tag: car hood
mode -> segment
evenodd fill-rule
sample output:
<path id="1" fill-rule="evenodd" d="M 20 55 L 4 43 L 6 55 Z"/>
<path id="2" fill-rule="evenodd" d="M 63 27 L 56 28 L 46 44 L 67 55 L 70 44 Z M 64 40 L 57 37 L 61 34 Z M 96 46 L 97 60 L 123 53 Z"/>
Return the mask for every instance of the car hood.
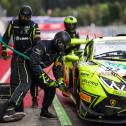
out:
<path id="1" fill-rule="evenodd" d="M 116 75 L 120 77 L 125 77 L 126 75 L 126 63 L 122 62 L 108 61 L 97 61 L 98 67 L 96 69 L 96 73 L 100 74 L 101 75 L 107 76 L 112 75 Z"/>
<path id="2" fill-rule="evenodd" d="M 88 73 L 92 74 L 91 73 L 96 75 L 96 74 L 101 76 L 105 76 L 109 77 L 110 75 L 110 77 L 114 75 L 118 75 L 115 77 L 119 76 L 120 77 L 125 77 L 126 75 L 126 63 L 124 62 L 107 61 L 103 61 L 99 60 L 101 61 L 96 60 L 98 61 L 93 61 L 93 63 L 86 63 L 86 65 L 82 63 L 80 63 L 79 67 L 80 71 Z"/>
<path id="3" fill-rule="evenodd" d="M 82 78 L 79 80 L 83 81 L 81 83 L 82 89 L 85 82 L 90 82 L 87 84 L 96 84 L 99 86 L 97 86 L 95 87 L 95 91 L 92 92 L 98 93 L 96 92 L 99 90 L 101 90 L 101 85 L 105 88 L 107 92 L 114 95 L 125 96 L 126 96 L 126 86 L 125 88 L 126 80 L 126 63 L 122 62 L 105 61 L 97 60 L 98 61 L 88 62 L 80 62 L 79 66 L 78 66 L 80 78 Z M 87 91 L 88 89 L 89 88 L 91 89 L 91 87 L 89 87 L 86 85 Z M 122 93 L 120 95 L 120 92 L 124 92 Z M 100 81 L 100 85 L 97 84 L 99 83 Z M 85 88 L 84 86 L 84 90 L 86 90 Z M 92 90 L 93 90 L 94 87 L 92 86 L 93 87 Z M 97 87 L 97 91 L 96 88 L 96 87 Z M 84 80 L 84 84 L 83 82 Z"/>

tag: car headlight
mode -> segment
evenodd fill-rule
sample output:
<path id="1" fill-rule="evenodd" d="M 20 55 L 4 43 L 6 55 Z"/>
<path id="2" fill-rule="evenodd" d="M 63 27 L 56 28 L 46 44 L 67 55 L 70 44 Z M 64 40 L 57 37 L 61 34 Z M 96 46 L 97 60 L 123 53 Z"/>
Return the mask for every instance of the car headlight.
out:
<path id="1" fill-rule="evenodd" d="M 124 82 L 120 81 L 121 82 L 116 82 L 107 78 L 103 77 L 99 78 L 102 80 L 104 84 L 110 88 L 113 88 L 114 89 L 123 91 L 126 90 L 126 84 Z"/>

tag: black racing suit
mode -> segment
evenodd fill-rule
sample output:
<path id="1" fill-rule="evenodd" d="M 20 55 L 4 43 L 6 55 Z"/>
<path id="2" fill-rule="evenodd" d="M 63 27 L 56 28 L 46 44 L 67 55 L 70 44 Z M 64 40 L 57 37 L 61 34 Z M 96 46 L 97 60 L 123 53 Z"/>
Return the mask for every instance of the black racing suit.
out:
<path id="1" fill-rule="evenodd" d="M 48 76 L 42 69 L 46 67 L 46 66 L 51 64 L 54 62 L 53 70 L 56 80 L 63 76 L 62 69 L 62 55 L 59 51 L 58 53 L 53 46 L 53 40 L 45 40 L 41 41 L 35 46 L 26 52 L 24 53 L 26 54 L 30 57 L 31 61 L 24 60 L 22 57 L 19 57 L 19 63 L 25 62 L 28 68 L 29 68 L 30 74 L 28 74 L 27 79 L 25 76 L 25 80 L 29 80 L 30 82 L 30 78 L 34 78 L 36 81 L 36 85 L 37 83 L 40 87 L 40 88 L 44 89 L 45 94 L 44 92 L 43 107 L 45 109 L 49 109 L 47 108 L 51 105 L 55 95 L 55 86 L 50 86 L 51 82 L 53 82 Z M 10 99 L 10 101 L 11 105 L 18 106 L 19 106 L 23 99 L 30 87 L 30 84 L 32 83 L 22 83 L 24 84 L 20 84 L 15 90 L 13 94 Z M 22 70 L 21 68 L 20 70 Z M 24 74 L 23 72 L 22 74 Z"/>
<path id="2" fill-rule="evenodd" d="M 64 51 L 66 55 L 72 51 L 73 50 L 78 50 L 80 47 L 80 45 L 71 45 L 67 48 L 66 49 L 65 51 Z M 68 32 L 71 38 L 80 38 L 78 33 L 75 31 L 72 32 L 68 30 L 66 30 L 64 31 Z"/>
<path id="3" fill-rule="evenodd" d="M 75 31 L 72 32 L 68 30 L 66 30 L 64 31 L 68 32 L 71 38 L 79 38 L 79 34 Z"/>
<path id="4" fill-rule="evenodd" d="M 40 36 L 40 31 L 37 24 L 32 21 L 30 21 L 24 24 L 18 19 L 13 19 L 15 20 L 11 20 L 7 27 L 6 32 L 5 32 L 2 40 L 7 44 L 8 44 L 11 37 L 13 37 L 14 47 L 14 49 L 22 53 L 26 51 L 26 50 L 34 45 Z M 11 65 L 11 78 L 10 82 L 11 86 L 11 93 L 13 93 L 15 89 L 21 85 L 25 85 L 23 86 L 30 85 L 28 84 L 32 81 L 28 78 L 30 75 L 30 71 L 25 61 L 20 61 L 20 59 L 18 55 L 16 54 L 14 54 L 12 58 Z M 23 101 L 20 106 L 15 110 L 17 111 L 23 111 Z M 18 103 L 18 99 L 14 102 Z M 3 50 L 6 49 L 3 45 Z M 14 94 L 17 95 L 19 94 Z M 13 95 L 12 96 L 13 98 Z"/>
<path id="5" fill-rule="evenodd" d="M 39 83 L 40 88 L 44 89 L 44 97 L 42 107 L 43 105 L 43 109 L 49 109 L 47 108 L 51 105 L 55 95 L 56 88 L 53 86 L 49 86 L 50 81 L 51 82 L 49 78 L 47 77 L 45 77 L 44 81 L 40 78 L 41 72 L 42 71 L 37 68 L 41 67 L 38 65 L 41 65 L 42 70 L 44 68 L 45 68 L 53 63 L 54 63 L 53 68 L 53 73 L 56 80 L 60 79 L 58 78 L 63 78 L 62 63 L 62 53 L 56 50 L 55 46 L 52 44 L 54 43 L 53 40 L 44 40 L 40 41 L 32 50 L 32 53 L 30 55 L 31 60 L 32 58 L 32 62 L 30 62 L 30 65 L 32 73 L 36 80 L 38 80 L 38 85 Z M 35 54 L 36 50 L 45 50 L 42 52 L 41 53 L 39 57 L 38 54 L 38 52 L 36 53 Z M 37 59 L 37 55 L 38 57 Z"/>

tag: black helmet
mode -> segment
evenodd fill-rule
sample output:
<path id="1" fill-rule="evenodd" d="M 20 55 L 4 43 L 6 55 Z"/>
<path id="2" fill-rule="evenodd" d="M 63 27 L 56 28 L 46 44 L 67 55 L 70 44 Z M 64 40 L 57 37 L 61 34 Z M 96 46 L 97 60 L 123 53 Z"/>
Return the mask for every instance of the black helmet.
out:
<path id="1" fill-rule="evenodd" d="M 71 31 L 71 32 L 75 31 L 75 30 L 77 26 L 77 19 L 73 16 L 67 16 L 66 18 L 65 16 L 64 23 L 65 28 L 67 31 Z"/>
<path id="2" fill-rule="evenodd" d="M 25 5 L 21 7 L 19 11 L 19 19 L 22 20 L 27 21 L 31 19 L 32 14 L 32 10 L 30 6 L 26 5 Z"/>
<path id="3" fill-rule="evenodd" d="M 55 49 L 59 50 L 57 51 L 62 51 L 69 45 L 71 41 L 71 37 L 70 36 L 66 31 L 61 31 L 57 33 L 56 34 L 54 38 L 54 43 Z"/>

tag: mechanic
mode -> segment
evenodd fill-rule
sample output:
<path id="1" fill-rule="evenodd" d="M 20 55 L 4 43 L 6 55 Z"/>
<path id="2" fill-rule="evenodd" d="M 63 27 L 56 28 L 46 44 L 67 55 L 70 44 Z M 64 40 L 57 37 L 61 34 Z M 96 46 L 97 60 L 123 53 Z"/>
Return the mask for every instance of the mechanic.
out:
<path id="1" fill-rule="evenodd" d="M 79 36 L 79 32 L 78 34 L 76 30 L 77 29 L 77 25 L 78 21 L 77 21 L 76 17 L 72 16 L 67 16 L 66 18 L 65 16 L 64 23 L 65 31 L 68 32 L 71 38 L 80 38 Z M 71 45 L 65 50 L 65 54 L 67 54 L 71 52 L 73 50 L 78 50 L 80 47 L 80 45 Z"/>
<path id="2" fill-rule="evenodd" d="M 66 30 L 69 34 L 71 38 L 80 38 L 79 36 L 79 32 L 78 34 L 76 30 L 77 29 L 77 25 L 78 21 L 77 21 L 76 17 L 72 16 L 67 16 L 66 18 L 65 16 L 64 22 L 65 32 Z M 66 55 L 70 53 L 72 53 L 73 49 L 74 50 L 74 54 L 79 55 L 80 55 L 80 52 L 78 50 L 80 49 L 80 45 L 71 45 L 73 44 L 69 45 L 69 47 L 65 49 L 64 54 L 65 52 L 65 56 Z M 73 83 L 70 83 L 66 86 L 68 86 L 69 90 L 71 90 L 73 85 L 71 84 Z M 69 94 L 69 91 L 65 92 L 62 93 L 65 95 L 65 96 Z M 72 70 L 70 70 L 70 74 L 72 74 Z"/>
<path id="3" fill-rule="evenodd" d="M 44 95 L 43 104 L 41 110 L 40 117 L 52 118 L 56 118 L 56 115 L 50 113 L 48 109 L 51 105 L 55 95 L 56 87 L 58 87 L 62 90 L 65 90 L 63 75 L 62 63 L 63 57 L 62 59 L 64 49 L 70 44 L 71 39 L 68 33 L 64 31 L 61 31 L 56 34 L 53 40 L 44 40 L 38 41 L 37 45 L 33 46 L 33 47 L 24 53 L 30 57 L 30 61 L 27 61 L 22 58 L 23 57 L 17 57 L 21 60 L 20 61 L 19 63 L 26 62 L 31 72 L 31 76 L 33 76 L 37 82 L 37 83 L 40 87 L 40 88 L 44 89 L 46 95 Z M 0 106 L 2 109 L 0 112 L 0 115 L 3 115 L 6 109 L 10 107 L 12 108 L 16 106 L 19 106 L 30 87 L 30 83 L 24 83 L 26 84 L 21 84 L 16 88 L 9 101 L 9 103 L 5 103 L 4 106 Z M 56 81 L 51 80 L 48 76 L 42 69 L 48 64 L 49 65 L 51 64 L 54 63 L 53 68 L 53 73 L 56 80 Z M 18 120 L 22 118 L 22 116 L 23 115 L 19 114 L 15 116 L 15 114 L 13 111 L 10 115 L 10 113 L 4 115 L 3 118 L 4 121 Z M 30 78 L 32 77 L 26 76 L 28 77 L 24 79 L 31 81 Z"/>
<path id="4" fill-rule="evenodd" d="M 76 30 L 77 26 L 77 22 L 78 22 L 76 18 L 77 17 L 71 16 L 67 16 L 67 18 L 66 16 L 64 20 L 65 32 L 66 30 L 69 34 L 71 38 L 79 38 L 79 35 Z"/>
<path id="5" fill-rule="evenodd" d="M 26 50 L 34 45 L 39 38 L 40 40 L 40 31 L 37 24 L 31 20 L 32 14 L 32 10 L 30 6 L 26 5 L 25 5 L 21 7 L 19 11 L 18 18 L 11 20 L 10 23 L 9 23 L 5 33 L 4 34 L 2 40 L 7 44 L 8 44 L 10 39 L 11 39 L 11 35 L 13 37 L 14 47 L 17 51 L 22 52 L 22 53 L 26 51 Z M 20 85 L 22 85 L 27 83 L 29 83 L 25 81 L 25 79 L 29 73 L 28 74 L 26 63 L 24 62 L 20 63 L 19 61 L 19 57 L 15 54 L 14 54 L 11 61 L 11 77 L 10 81 L 11 89 L 11 93 L 13 93 L 16 88 Z M 20 112 L 25 115 L 24 111 L 23 102 L 23 100 L 19 107 L 18 107 L 14 110 L 18 113 Z M 7 57 L 6 47 L 2 46 L 2 55 L 5 60 Z M 18 70 L 21 69 L 21 71 Z M 23 78 L 20 78 L 21 77 Z"/>

